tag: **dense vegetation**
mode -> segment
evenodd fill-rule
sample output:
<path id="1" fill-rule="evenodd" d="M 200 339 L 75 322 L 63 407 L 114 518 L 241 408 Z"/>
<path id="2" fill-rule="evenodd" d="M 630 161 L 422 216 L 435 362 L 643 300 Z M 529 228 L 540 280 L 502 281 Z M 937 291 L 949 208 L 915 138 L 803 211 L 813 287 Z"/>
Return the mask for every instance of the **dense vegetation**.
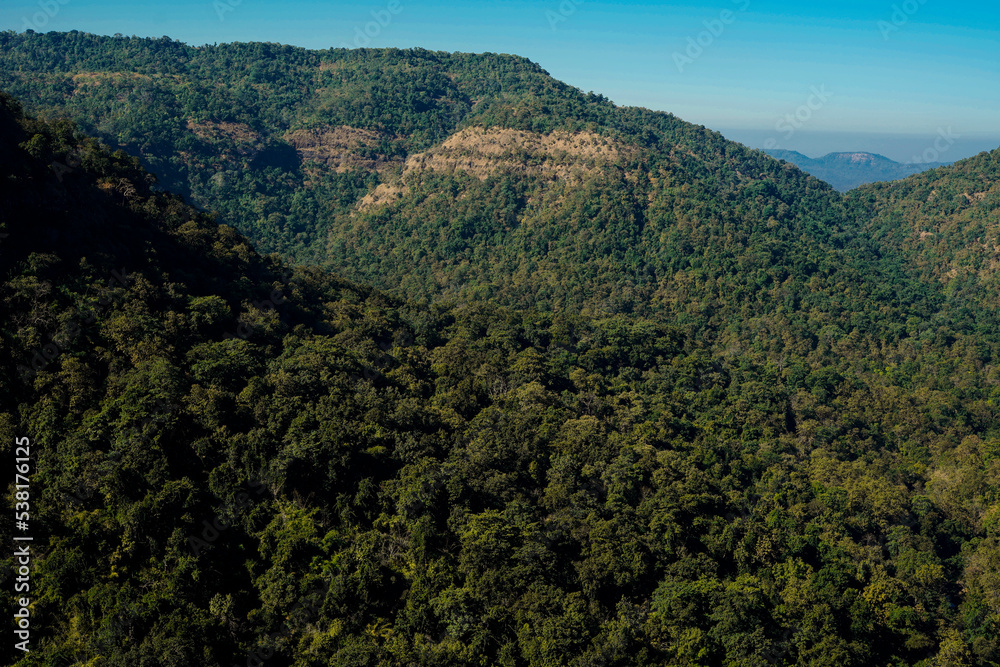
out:
<path id="1" fill-rule="evenodd" d="M 192 49 L 170 40 L 3 34 L 3 82 L 38 110 L 70 109 L 85 125 L 27 118 L 10 99 L 0 98 L 0 371 L 0 436 L 11 459 L 15 435 L 34 439 L 35 649 L 20 665 L 615 665 L 1000 665 L 1000 348 L 994 260 L 981 239 L 996 238 L 997 153 L 844 198 L 814 178 L 663 114 L 621 108 L 556 83 L 518 58 L 368 50 L 317 53 L 257 43 Z M 390 163 L 423 151 L 425 164 L 470 168 L 309 168 L 277 133 L 343 124 L 380 134 L 359 161 Z M 288 233 L 271 246 L 395 289 L 392 294 L 257 251 L 227 220 L 254 234 L 286 233 L 244 213 L 286 196 L 341 206 L 332 214 L 311 214 L 306 242 Z M 483 163 L 488 129 L 595 138 L 588 149 L 541 146 Z M 249 181 L 208 198 L 191 183 L 211 175 L 190 156 L 216 156 Z M 170 116 L 182 142 L 188 118 L 216 123 L 204 145 L 182 153 L 161 127 Z M 221 123 L 245 123 L 273 152 L 239 152 L 238 131 Z M 76 91 L 65 82 L 83 71 L 123 73 Z M 219 217 L 200 212 L 161 187 L 175 183 Z M 154 113 L 156 99 L 176 100 L 200 89 L 187 107 Z M 343 77 L 322 95 L 312 87 L 315 76 Z M 391 196 L 358 207 L 381 183 Z M 934 246 L 920 245 L 924 225 L 934 225 Z M 478 137 L 441 152 L 452 137 Z M 938 280 L 955 268 L 965 283 Z M 159 169 L 159 186 L 138 159 Z"/>
<path id="2" fill-rule="evenodd" d="M 402 157 L 440 142 L 463 123 L 513 123 L 536 131 L 593 126 L 613 118 L 613 105 L 598 96 L 588 96 L 547 76 L 539 66 L 519 57 L 373 49 L 312 51 L 274 44 L 228 44 L 195 48 L 168 39 L 105 38 L 85 33 L 16 34 L 0 32 L 0 88 L 24 100 L 30 110 L 71 116 L 89 133 L 140 156 L 165 187 L 185 195 L 233 223 L 265 247 L 303 258 L 313 258 L 327 217 L 346 212 L 379 175 L 350 163 L 344 172 L 316 174 L 298 159 L 287 137 L 296 130 L 343 125 L 375 132 L 375 139 L 357 150 L 358 158 L 375 158 L 389 166 Z"/>
<path id="3" fill-rule="evenodd" d="M 995 310 L 997 293 L 1000 283 L 1000 149 L 959 162 L 948 168 L 930 171 L 894 184 L 873 184 L 855 191 L 848 200 L 862 224 L 864 233 L 873 237 L 890 252 L 902 255 L 920 281 L 943 285 L 951 300 L 967 302 L 972 309 Z"/>
<path id="4" fill-rule="evenodd" d="M 551 78 L 540 67 L 519 57 L 373 49 L 312 51 L 271 44 L 231 44 L 193 48 L 167 39 L 110 38 L 81 33 L 18 34 L 0 32 L 0 89 L 9 91 L 42 116 L 73 118 L 89 133 L 140 158 L 166 189 L 181 193 L 246 234 L 262 248 L 329 266 L 348 276 L 408 295 L 469 294 L 490 293 L 512 305 L 543 304 L 618 312 L 649 301 L 656 289 L 671 290 L 676 273 L 694 268 L 722 246 L 747 245 L 750 236 L 779 236 L 774 253 L 737 253 L 723 270 L 743 261 L 766 273 L 786 259 L 788 238 L 829 241 L 843 225 L 837 199 L 824 185 L 709 131 L 663 113 L 616 107 L 600 96 L 583 93 Z M 404 159 L 433 148 L 461 129 L 589 133 L 612 145 L 616 156 L 602 163 L 585 154 L 569 165 L 564 151 L 538 151 L 527 157 L 535 170 L 525 174 L 523 152 L 492 157 L 486 182 L 447 170 L 406 170 Z M 379 184 L 394 185 L 409 175 L 409 193 L 393 205 L 359 209 L 358 203 Z M 575 291 L 561 285 L 541 294 L 530 284 L 563 282 L 568 263 L 581 266 Z M 579 182 L 563 197 L 569 179 L 553 176 L 569 169 Z M 499 266 L 484 257 L 499 249 L 505 255 Z M 505 276 L 519 276 L 525 284 L 514 290 Z M 456 153 L 467 153 L 476 147 L 458 146 Z M 330 130 L 351 136 L 332 138 Z"/>

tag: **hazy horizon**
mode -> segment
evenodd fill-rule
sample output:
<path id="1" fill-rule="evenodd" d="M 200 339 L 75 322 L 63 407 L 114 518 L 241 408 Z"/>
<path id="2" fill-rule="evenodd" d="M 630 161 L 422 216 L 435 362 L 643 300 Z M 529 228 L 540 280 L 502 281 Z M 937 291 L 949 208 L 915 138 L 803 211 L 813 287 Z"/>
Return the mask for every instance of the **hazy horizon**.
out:
<path id="1" fill-rule="evenodd" d="M 943 128 L 938 132 L 923 134 L 913 134 L 832 132 L 802 132 L 787 139 L 780 133 L 775 131 L 733 128 L 709 128 L 719 132 L 728 139 L 756 149 L 787 150 L 799 152 L 811 158 L 820 158 L 830 153 L 845 152 L 864 152 L 878 154 L 900 163 L 937 162 L 951 163 L 974 156 L 982 152 L 1000 148 L 1000 133 L 995 136 L 973 136 L 965 135 L 953 128 Z M 772 140 L 776 142 L 774 146 L 765 146 Z"/>

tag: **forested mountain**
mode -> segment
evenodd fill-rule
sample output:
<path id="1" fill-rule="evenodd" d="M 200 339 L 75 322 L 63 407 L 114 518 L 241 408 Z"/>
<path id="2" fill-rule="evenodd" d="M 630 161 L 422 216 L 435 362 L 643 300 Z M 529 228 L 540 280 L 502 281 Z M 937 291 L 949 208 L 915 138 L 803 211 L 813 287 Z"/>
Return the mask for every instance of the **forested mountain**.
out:
<path id="1" fill-rule="evenodd" d="M 312 52 L 262 43 L 190 48 L 168 40 L 3 34 L 2 83 L 46 117 L 67 113 L 81 122 L 36 120 L 0 96 L 0 432 L 13 459 L 14 437 L 32 437 L 33 651 L 21 665 L 637 665 L 995 665 L 1000 663 L 1000 314 L 993 303 L 997 153 L 843 197 L 814 177 L 665 114 L 622 108 L 560 84 L 523 58 L 386 50 Z M 222 222 L 230 222 L 286 254 L 338 267 L 292 266 Z M 216 217 L 163 190 L 174 185 Z"/>
<path id="2" fill-rule="evenodd" d="M 465 125 L 514 125 L 533 131 L 609 128 L 617 120 L 613 105 L 599 96 L 586 95 L 547 76 L 539 66 L 516 56 L 452 54 L 422 50 L 343 50 L 313 51 L 274 44 L 231 44 L 194 48 L 168 39 L 111 38 L 82 33 L 19 34 L 0 32 L 0 88 L 17 96 L 34 112 L 75 118 L 86 131 L 136 155 L 161 179 L 161 185 L 190 197 L 198 205 L 218 213 L 268 248 L 303 258 L 323 248 L 329 219 L 345 214 L 390 171 L 398 172 L 405 156 L 434 146 Z"/>
<path id="3" fill-rule="evenodd" d="M 811 158 L 799 152 L 787 150 L 767 150 L 772 157 L 792 163 L 804 171 L 828 183 L 841 192 L 846 192 L 866 183 L 898 180 L 917 173 L 944 166 L 950 163 L 898 163 L 884 156 L 865 152 L 841 152 L 831 153 L 819 158 Z"/>
<path id="4" fill-rule="evenodd" d="M 448 297 L 486 296 L 508 305 L 609 313 L 668 307 L 673 294 L 694 290 L 707 296 L 691 316 L 711 320 L 714 306 L 735 290 L 740 308 L 762 308 L 760 294 L 780 289 L 791 266 L 798 279 L 819 271 L 821 281 L 850 262 L 835 257 L 849 229 L 838 195 L 802 173 L 667 114 L 616 106 L 555 81 L 536 65 L 518 57 L 369 49 L 312 51 L 269 44 L 238 44 L 193 48 L 172 41 L 97 37 L 82 33 L 36 35 L 0 34 L 0 84 L 41 114 L 73 117 L 88 131 L 140 157 L 168 189 L 176 189 L 269 249 L 330 266 L 343 274 L 407 296 Z"/>
<path id="5" fill-rule="evenodd" d="M 753 327 L 776 331 L 798 326 L 803 337 L 813 325 L 796 321 L 819 294 L 846 285 L 844 310 L 857 314 L 887 307 L 862 329 L 902 326 L 892 265 L 874 263 L 877 252 L 854 242 L 856 227 L 835 191 L 803 173 L 667 114 L 619 107 L 550 79 L 537 65 L 516 57 L 366 49 L 317 52 L 268 44 L 240 44 L 193 48 L 172 41 L 106 38 L 80 33 L 36 35 L 5 34 L 1 83 L 44 114 L 73 116 L 88 130 L 138 156 L 161 176 L 161 185 L 178 189 L 264 246 L 298 259 L 307 258 L 402 296 L 452 299 L 483 298 L 509 306 L 584 313 L 658 313 L 707 332 L 717 332 L 721 324 L 767 318 Z"/>

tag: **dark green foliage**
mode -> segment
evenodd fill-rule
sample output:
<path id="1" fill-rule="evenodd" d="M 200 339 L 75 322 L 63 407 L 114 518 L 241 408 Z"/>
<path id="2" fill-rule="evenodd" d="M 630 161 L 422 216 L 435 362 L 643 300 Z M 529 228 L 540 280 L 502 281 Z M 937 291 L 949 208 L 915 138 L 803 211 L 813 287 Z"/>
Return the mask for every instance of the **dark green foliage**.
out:
<path id="1" fill-rule="evenodd" d="M 237 138 L 217 136 L 233 163 L 285 193 L 232 205 L 241 212 L 288 195 L 301 216 L 287 231 L 314 239 L 332 230 L 330 256 L 407 299 L 255 251 L 246 237 L 159 189 L 134 156 L 104 147 L 66 122 L 26 118 L 7 97 L 0 98 L 0 319 L 0 434 L 11 457 L 15 435 L 33 440 L 33 527 L 37 542 L 34 652 L 17 664 L 338 665 L 996 665 L 1000 659 L 1000 440 L 996 313 L 968 314 L 975 300 L 957 288 L 927 280 L 934 255 L 914 252 L 892 218 L 917 207 L 941 223 L 941 237 L 966 234 L 975 205 L 926 210 L 925 174 L 891 189 L 861 189 L 845 200 L 818 181 L 663 114 L 615 107 L 556 83 L 521 58 L 387 51 L 315 53 L 260 43 L 195 49 L 167 40 L 113 40 L 73 34 L 4 38 L 4 79 L 31 61 L 61 74 L 34 85 L 36 109 L 65 87 L 65 53 L 77 54 L 71 71 L 135 71 L 154 80 L 182 77 L 161 103 L 250 127 L 270 149 L 240 155 Z M 461 127 L 591 131 L 637 149 L 577 181 L 551 185 L 541 175 L 500 168 L 482 178 L 462 171 L 420 173 L 399 201 L 352 216 L 347 210 L 379 180 L 368 171 L 316 169 L 312 190 L 299 189 L 286 146 L 270 142 L 314 77 L 341 77 L 300 111 L 392 135 L 376 154 L 397 158 L 431 147 Z M 169 126 L 138 133 L 134 118 L 123 124 L 149 165 L 162 158 L 161 178 L 198 178 L 199 169 L 171 166 Z M 956 166 L 941 185 L 994 193 L 994 154 Z M 233 84 L 212 92 L 184 79 L 192 70 Z M 231 202 L 254 189 L 234 176 L 216 202 Z M 316 221 L 331 201 L 344 216 Z M 76 110 L 111 123 L 99 105 Z"/>

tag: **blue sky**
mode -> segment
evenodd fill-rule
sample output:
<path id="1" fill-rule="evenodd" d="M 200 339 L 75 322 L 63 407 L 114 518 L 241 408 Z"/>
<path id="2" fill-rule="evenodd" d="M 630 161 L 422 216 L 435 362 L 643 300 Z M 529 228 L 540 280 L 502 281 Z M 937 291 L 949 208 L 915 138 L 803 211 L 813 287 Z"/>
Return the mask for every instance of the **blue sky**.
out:
<path id="1" fill-rule="evenodd" d="M 833 150 L 872 150 L 901 161 L 932 156 L 936 141 L 940 160 L 952 160 L 1000 145 L 1000 8 L 998 4 L 913 0 L 814 2 L 731 0 L 671 4 L 585 0 L 442 2 L 431 0 L 374 0 L 363 2 L 331 2 L 243 0 L 176 0 L 157 4 L 127 0 L 5 0 L 0 10 L 0 29 L 80 30 L 101 34 L 165 35 L 193 44 L 238 41 L 271 41 L 313 48 L 362 45 L 412 47 L 451 51 L 517 53 L 538 62 L 555 77 L 584 90 L 602 93 L 617 103 L 669 111 L 751 145 L 793 149 L 814 155 Z M 945 133 L 951 142 L 937 140 Z"/>

